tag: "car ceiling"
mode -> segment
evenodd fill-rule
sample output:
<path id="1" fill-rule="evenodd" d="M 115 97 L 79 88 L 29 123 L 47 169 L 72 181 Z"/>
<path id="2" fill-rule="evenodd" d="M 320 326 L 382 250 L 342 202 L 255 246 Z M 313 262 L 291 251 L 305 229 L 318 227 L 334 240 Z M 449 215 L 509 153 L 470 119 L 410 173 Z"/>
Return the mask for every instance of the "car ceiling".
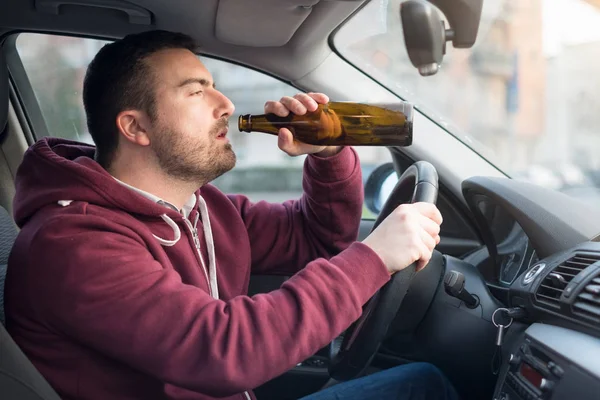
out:
<path id="1" fill-rule="evenodd" d="M 1 0 L 0 5 L 0 36 L 14 31 L 41 31 L 115 39 L 131 33 L 154 29 L 162 29 L 186 33 L 198 40 L 201 45 L 202 53 L 234 61 L 266 71 L 288 81 L 300 79 L 321 64 L 332 51 L 328 43 L 329 35 L 347 18 L 363 4 L 364 0 L 157 0 L 135 0 L 131 1 L 109 0 Z M 114 9 L 91 6 L 81 6 L 81 4 L 119 4 L 131 8 L 128 13 Z M 140 23 L 132 22 L 128 14 L 139 16 Z M 59 10 L 57 15 L 50 10 Z"/>

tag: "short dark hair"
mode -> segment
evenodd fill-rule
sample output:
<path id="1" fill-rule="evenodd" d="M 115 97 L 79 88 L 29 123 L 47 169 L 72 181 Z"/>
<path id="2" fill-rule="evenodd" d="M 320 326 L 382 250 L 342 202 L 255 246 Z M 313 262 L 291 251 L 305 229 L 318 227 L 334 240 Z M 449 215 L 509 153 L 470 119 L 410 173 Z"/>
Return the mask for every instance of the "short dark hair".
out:
<path id="1" fill-rule="evenodd" d="M 185 34 L 158 30 L 154 30 L 126 36 L 122 39 L 106 45 L 96 55 L 88 67 L 83 84 L 83 101 L 87 119 L 88 129 L 96 145 L 96 160 L 106 169 L 111 163 L 117 148 L 119 133 L 115 121 L 118 114 L 126 109 L 135 109 L 145 111 L 153 120 L 155 116 L 155 103 L 154 82 L 150 69 L 144 59 L 159 51 L 169 49 L 186 49 L 196 53 L 200 49 L 194 39 Z"/>

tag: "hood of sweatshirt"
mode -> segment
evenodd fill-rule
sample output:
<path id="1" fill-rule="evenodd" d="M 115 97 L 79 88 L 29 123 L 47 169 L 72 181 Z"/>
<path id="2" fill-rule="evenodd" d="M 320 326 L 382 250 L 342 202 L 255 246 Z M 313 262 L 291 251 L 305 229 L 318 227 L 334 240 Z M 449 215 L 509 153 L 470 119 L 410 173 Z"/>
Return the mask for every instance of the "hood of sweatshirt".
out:
<path id="1" fill-rule="evenodd" d="M 159 218 L 163 215 L 177 212 L 155 202 L 124 186 L 117 181 L 101 166 L 94 159 L 95 147 L 93 146 L 58 138 L 43 138 L 27 150 L 17 172 L 16 183 L 16 192 L 14 200 L 14 214 L 16 223 L 20 227 L 38 211 L 46 206 L 58 204 L 67 205 L 71 201 L 80 201 L 108 208 L 116 208 L 132 214 L 151 216 Z"/>

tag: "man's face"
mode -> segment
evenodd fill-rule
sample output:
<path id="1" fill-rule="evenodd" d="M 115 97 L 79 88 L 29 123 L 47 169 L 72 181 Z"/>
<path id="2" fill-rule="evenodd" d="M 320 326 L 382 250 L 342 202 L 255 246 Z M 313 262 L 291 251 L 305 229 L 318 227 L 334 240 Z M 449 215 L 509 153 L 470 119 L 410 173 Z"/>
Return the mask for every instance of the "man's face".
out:
<path id="1" fill-rule="evenodd" d="M 146 59 L 153 76 L 149 81 L 154 81 L 155 111 L 151 129 L 148 133 L 151 148 L 155 154 L 163 171 L 176 178 L 189 182 L 198 182 L 202 184 L 213 180 L 234 167 L 237 160 L 227 137 L 228 120 L 234 111 L 234 107 L 231 101 L 216 89 L 211 75 L 195 54 L 183 48 L 159 51 Z"/>

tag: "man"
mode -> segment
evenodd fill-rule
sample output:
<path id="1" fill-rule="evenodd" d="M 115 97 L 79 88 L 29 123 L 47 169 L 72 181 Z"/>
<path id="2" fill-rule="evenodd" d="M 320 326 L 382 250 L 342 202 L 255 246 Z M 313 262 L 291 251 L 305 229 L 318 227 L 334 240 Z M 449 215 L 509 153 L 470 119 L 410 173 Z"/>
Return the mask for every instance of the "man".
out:
<path id="1" fill-rule="evenodd" d="M 211 76 L 195 54 L 196 44 L 185 35 L 156 31 L 131 36 L 104 47 L 90 64 L 85 78 L 83 95 L 89 130 L 97 147 L 56 139 L 43 139 L 28 150 L 17 175 L 14 218 L 22 229 L 10 258 L 6 286 L 7 326 L 13 337 L 48 381 L 64 399 L 168 399 L 251 398 L 249 390 L 288 370 L 336 337 L 360 315 L 362 305 L 395 273 L 417 260 L 424 267 L 439 239 L 440 214 L 432 204 L 402 206 L 361 243 L 355 242 L 361 213 L 362 187 L 359 162 L 352 148 L 322 147 L 293 142 L 290 131 L 280 131 L 279 148 L 291 155 L 308 154 L 304 172 L 304 194 L 300 200 L 282 204 L 252 203 L 242 196 L 226 196 L 208 183 L 234 166 L 236 157 L 227 138 L 228 121 L 234 111 L 233 103 L 217 90 Z M 423 364 L 371 380 L 397 393 L 400 379 L 410 380 L 413 393 L 415 374 L 442 390 L 450 390 L 438 371 Z M 324 94 L 301 94 L 265 104 L 265 112 L 303 114 L 328 101 Z M 250 272 L 297 273 L 278 290 L 250 298 L 246 296 Z M 346 386 L 331 387 L 334 396 Z"/>

